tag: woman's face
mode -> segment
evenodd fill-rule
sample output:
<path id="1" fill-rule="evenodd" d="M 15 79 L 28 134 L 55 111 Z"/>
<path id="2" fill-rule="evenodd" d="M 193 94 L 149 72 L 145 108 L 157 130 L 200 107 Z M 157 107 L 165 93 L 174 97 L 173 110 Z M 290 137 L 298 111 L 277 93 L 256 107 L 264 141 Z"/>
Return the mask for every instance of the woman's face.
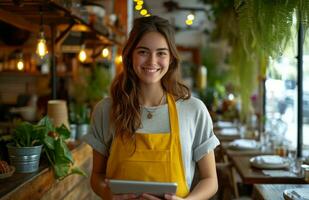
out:
<path id="1" fill-rule="evenodd" d="M 146 84 L 147 85 L 152 84 L 156 84 L 160 83 L 161 78 L 167 73 L 169 66 L 171 58 L 169 47 L 165 38 L 163 35 L 157 32 L 148 32 L 141 38 L 133 52 L 133 67 L 134 71 L 139 78 L 142 84 Z"/>

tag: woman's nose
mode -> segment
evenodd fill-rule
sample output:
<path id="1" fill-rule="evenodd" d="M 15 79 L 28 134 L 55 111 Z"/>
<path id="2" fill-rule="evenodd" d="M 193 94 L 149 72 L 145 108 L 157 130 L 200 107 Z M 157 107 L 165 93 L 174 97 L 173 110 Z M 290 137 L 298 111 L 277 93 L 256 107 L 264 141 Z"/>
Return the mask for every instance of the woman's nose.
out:
<path id="1" fill-rule="evenodd" d="M 149 64 L 155 64 L 157 60 L 156 59 L 156 55 L 154 54 L 149 54 L 148 61 Z"/>

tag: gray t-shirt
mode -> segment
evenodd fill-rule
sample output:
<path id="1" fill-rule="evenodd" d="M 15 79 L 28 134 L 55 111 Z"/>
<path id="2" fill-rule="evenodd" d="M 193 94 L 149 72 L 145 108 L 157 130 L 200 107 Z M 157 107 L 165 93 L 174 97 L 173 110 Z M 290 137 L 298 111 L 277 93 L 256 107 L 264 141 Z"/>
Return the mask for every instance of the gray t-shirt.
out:
<path id="1" fill-rule="evenodd" d="M 178 115 L 180 135 L 180 141 L 182 148 L 182 154 L 185 170 L 186 180 L 190 189 L 193 180 L 196 162 L 200 160 L 206 154 L 215 149 L 219 142 L 213 131 L 213 125 L 208 110 L 202 101 L 192 96 L 189 100 L 178 100 L 176 104 Z M 95 107 L 92 117 L 91 127 L 88 134 L 83 139 L 94 149 L 104 155 L 108 155 L 108 152 L 111 145 L 114 134 L 109 128 L 109 112 L 111 104 L 111 99 L 108 97 L 99 102 Z M 142 124 L 141 128 L 136 131 L 140 133 L 162 133 L 170 131 L 170 124 L 167 104 L 156 107 L 148 107 L 146 109 L 142 106 L 142 117 L 141 115 Z M 149 110 L 155 110 L 151 119 L 147 118 L 147 110 Z"/>

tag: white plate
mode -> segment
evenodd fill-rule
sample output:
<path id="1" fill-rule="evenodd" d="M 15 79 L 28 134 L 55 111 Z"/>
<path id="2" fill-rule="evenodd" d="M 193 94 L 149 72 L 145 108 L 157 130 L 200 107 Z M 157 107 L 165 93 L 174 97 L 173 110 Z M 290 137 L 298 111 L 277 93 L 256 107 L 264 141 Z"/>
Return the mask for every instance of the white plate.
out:
<path id="1" fill-rule="evenodd" d="M 8 178 L 8 177 L 12 176 L 12 175 L 15 171 L 15 167 L 14 166 L 10 166 L 10 172 L 1 174 L 0 172 L 0 179 Z"/>
<path id="2" fill-rule="evenodd" d="M 225 128 L 220 130 L 219 129 L 218 134 L 222 135 L 231 136 L 238 135 L 240 134 L 238 129 L 236 128 Z"/>
<path id="3" fill-rule="evenodd" d="M 283 195 L 284 199 L 287 200 L 309 200 L 309 190 L 306 188 L 296 188 L 294 189 L 288 189 L 284 190 Z"/>
<path id="4" fill-rule="evenodd" d="M 236 150 L 258 150 L 260 145 L 255 141 L 244 139 L 237 139 L 239 140 L 234 140 L 234 141 L 229 143 L 229 149 Z"/>
<path id="5" fill-rule="evenodd" d="M 280 169 L 289 167 L 289 161 L 287 159 L 283 158 L 282 157 L 283 162 L 281 163 L 273 163 L 261 162 L 259 158 L 264 157 L 262 156 L 258 156 L 251 158 L 250 161 L 251 166 L 261 169 Z M 265 155 L 265 156 L 269 156 L 270 155 Z"/>

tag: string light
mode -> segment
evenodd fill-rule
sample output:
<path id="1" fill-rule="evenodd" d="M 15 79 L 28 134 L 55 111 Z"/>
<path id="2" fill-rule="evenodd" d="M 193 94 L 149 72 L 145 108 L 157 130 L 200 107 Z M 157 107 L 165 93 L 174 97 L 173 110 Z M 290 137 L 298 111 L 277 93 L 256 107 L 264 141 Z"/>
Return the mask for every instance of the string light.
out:
<path id="1" fill-rule="evenodd" d="M 134 0 L 135 4 L 136 2 L 135 9 L 136 11 L 140 11 L 140 15 L 147 17 L 152 16 L 148 13 L 147 9 L 143 8 L 144 6 L 144 1 L 142 0 Z"/>
<path id="2" fill-rule="evenodd" d="M 188 24 L 189 26 L 193 24 L 193 21 L 192 20 L 188 20 L 187 18 L 186 22 L 187 26 Z"/>
<path id="3" fill-rule="evenodd" d="M 149 13 L 148 12 L 146 9 L 142 9 L 140 12 L 141 15 L 144 16 Z"/>
<path id="4" fill-rule="evenodd" d="M 193 23 L 193 19 L 194 21 L 195 17 L 194 13 L 191 13 L 187 15 L 187 18 L 185 22 L 188 26 L 191 26 Z"/>
<path id="5" fill-rule="evenodd" d="M 142 5 L 137 5 L 136 4 L 135 9 L 138 11 L 142 9 Z"/>
<path id="6" fill-rule="evenodd" d="M 188 20 L 192 20 L 192 22 L 195 18 L 194 14 L 190 13 L 187 17 Z"/>
<path id="7" fill-rule="evenodd" d="M 143 5 L 145 3 L 141 0 L 140 0 L 135 3 L 138 5 Z"/>

